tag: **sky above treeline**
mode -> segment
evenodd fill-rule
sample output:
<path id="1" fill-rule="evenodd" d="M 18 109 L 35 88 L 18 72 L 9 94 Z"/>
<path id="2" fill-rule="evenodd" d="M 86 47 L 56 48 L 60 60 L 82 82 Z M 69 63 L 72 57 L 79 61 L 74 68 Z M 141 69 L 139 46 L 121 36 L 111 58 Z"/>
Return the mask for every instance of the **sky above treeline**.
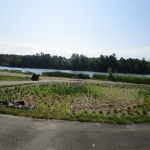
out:
<path id="1" fill-rule="evenodd" d="M 0 0 L 0 53 L 3 54 L 31 55 L 42 52 L 46 54 L 56 55 L 70 58 L 73 53 L 83 54 L 88 57 L 98 57 L 101 55 L 110 55 L 115 53 L 118 60 L 120 57 L 129 58 L 134 58 L 150 60 L 150 0 Z"/>

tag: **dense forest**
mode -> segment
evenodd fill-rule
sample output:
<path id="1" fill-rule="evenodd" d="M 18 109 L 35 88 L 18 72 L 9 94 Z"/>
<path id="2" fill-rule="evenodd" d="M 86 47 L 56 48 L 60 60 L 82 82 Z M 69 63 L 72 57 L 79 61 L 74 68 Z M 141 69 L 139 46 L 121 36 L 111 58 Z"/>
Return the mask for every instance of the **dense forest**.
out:
<path id="1" fill-rule="evenodd" d="M 112 68 L 113 72 L 124 73 L 128 73 L 133 74 L 131 73 L 138 74 L 150 74 L 150 62 L 145 60 L 144 57 L 142 60 L 136 59 L 131 58 L 125 59 L 123 57 L 118 60 L 115 54 L 109 55 L 111 56 L 100 55 L 99 57 L 95 58 L 89 58 L 81 54 L 81 55 L 75 53 L 68 59 L 64 57 L 60 56 L 52 56 L 49 54 L 45 54 L 43 52 L 33 55 L 23 55 L 25 56 L 20 55 L 16 55 L 10 54 L 12 55 L 4 54 L 0 54 L 0 66 L 16 67 L 27 68 L 32 68 L 51 69 L 71 70 L 86 71 L 105 72 L 107 72 L 108 68 Z"/>

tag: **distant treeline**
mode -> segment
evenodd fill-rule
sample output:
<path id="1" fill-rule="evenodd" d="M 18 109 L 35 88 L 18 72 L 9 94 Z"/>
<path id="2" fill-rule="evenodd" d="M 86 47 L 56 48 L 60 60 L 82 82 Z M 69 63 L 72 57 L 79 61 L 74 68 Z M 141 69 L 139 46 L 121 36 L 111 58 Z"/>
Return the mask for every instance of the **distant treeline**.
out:
<path id="1" fill-rule="evenodd" d="M 136 59 L 131 58 L 125 59 L 123 57 L 118 60 L 115 54 L 110 55 L 110 56 L 101 55 L 98 57 L 94 58 L 89 58 L 81 54 L 81 55 L 75 53 L 68 59 L 64 57 L 60 56 L 52 56 L 49 54 L 45 54 L 41 52 L 34 55 L 23 55 L 25 56 L 20 55 L 16 55 L 10 54 L 12 55 L 4 54 L 0 54 L 0 66 L 16 67 L 27 68 L 32 68 L 51 69 L 71 70 L 86 71 L 104 72 L 108 72 L 108 68 L 112 68 L 112 72 L 135 74 L 150 74 L 150 62 L 145 60 L 144 57 L 142 60 Z"/>

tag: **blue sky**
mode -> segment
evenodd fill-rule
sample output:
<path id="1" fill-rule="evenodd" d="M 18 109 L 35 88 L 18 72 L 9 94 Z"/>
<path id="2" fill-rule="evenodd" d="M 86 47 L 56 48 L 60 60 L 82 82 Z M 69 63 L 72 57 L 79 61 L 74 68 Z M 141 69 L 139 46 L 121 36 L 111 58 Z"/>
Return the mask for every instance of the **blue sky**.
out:
<path id="1" fill-rule="evenodd" d="M 128 58 L 136 58 L 150 60 L 150 0 L 0 0 L 0 54 L 8 54 L 31 55 L 42 52 L 65 57 L 70 58 L 73 53 L 83 54 L 89 57 L 98 57 L 101 55 L 99 54 L 108 55 L 115 53 L 118 59 L 121 57 Z"/>

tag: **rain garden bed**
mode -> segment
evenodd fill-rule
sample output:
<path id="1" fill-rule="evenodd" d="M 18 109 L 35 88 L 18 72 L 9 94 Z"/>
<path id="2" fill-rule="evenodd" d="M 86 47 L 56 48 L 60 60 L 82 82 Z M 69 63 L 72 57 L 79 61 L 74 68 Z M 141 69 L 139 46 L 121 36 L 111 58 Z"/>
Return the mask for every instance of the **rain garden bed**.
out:
<path id="1" fill-rule="evenodd" d="M 51 83 L 28 85 L 9 87 L 0 87 L 0 100 L 15 101 L 21 100 L 24 101 L 26 107 L 31 108 L 30 110 L 26 110 L 14 109 L 0 106 L 0 113 L 12 114 L 15 115 L 32 117 L 41 118 L 65 119 L 69 120 L 82 121 L 98 122 L 121 123 L 146 122 L 150 122 L 150 85 L 140 85 L 118 84 L 110 84 L 104 83 L 102 84 L 98 83 L 96 84 L 80 82 L 66 82 L 58 83 L 54 82 L 56 83 Z"/>

